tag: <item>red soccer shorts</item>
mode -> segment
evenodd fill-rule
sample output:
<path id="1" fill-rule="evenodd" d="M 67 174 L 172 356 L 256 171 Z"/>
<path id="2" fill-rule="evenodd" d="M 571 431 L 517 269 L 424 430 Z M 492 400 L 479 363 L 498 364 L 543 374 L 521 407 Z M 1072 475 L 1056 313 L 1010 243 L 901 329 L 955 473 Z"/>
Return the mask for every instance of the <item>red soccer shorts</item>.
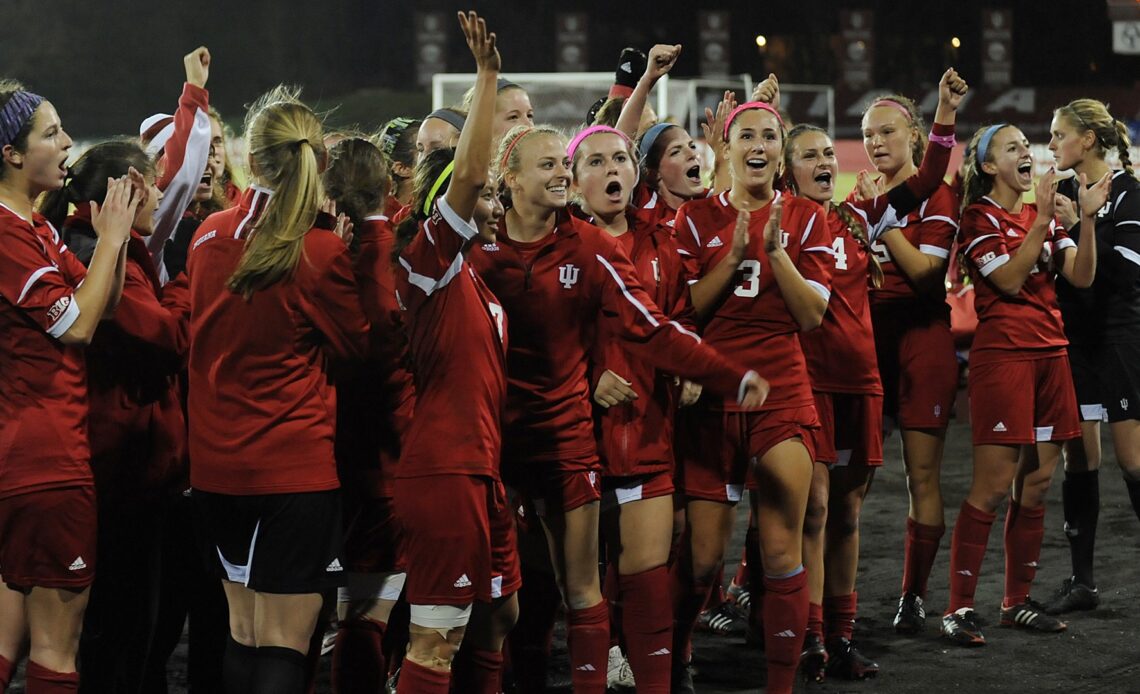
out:
<path id="1" fill-rule="evenodd" d="M 1080 435 L 1076 399 L 1067 356 L 1063 351 L 1034 359 L 992 361 L 975 359 L 970 368 L 969 381 L 970 410 L 974 445 L 998 444 L 1013 445 L 1052 441 L 1059 442 L 1076 438 Z"/>
<path id="2" fill-rule="evenodd" d="M 548 462 L 522 464 L 516 467 L 513 476 L 508 483 L 522 495 L 538 516 L 545 517 L 550 513 L 567 512 L 597 501 L 601 498 L 601 485 L 602 473 L 596 460 L 592 464 Z"/>
<path id="3" fill-rule="evenodd" d="M 877 355 L 884 391 L 884 413 L 895 420 L 903 429 L 942 429 L 948 426 L 951 407 L 955 398 L 958 382 L 958 365 L 948 317 L 908 302 L 901 306 L 871 304 Z"/>
<path id="4" fill-rule="evenodd" d="M 882 395 L 872 394 L 825 393 L 815 390 L 814 395 L 820 426 L 813 434 L 815 461 L 832 466 L 881 466 L 883 462 L 882 419 Z"/>
<path id="5" fill-rule="evenodd" d="M 603 477 L 602 484 L 602 510 L 611 510 L 621 505 L 640 500 L 672 495 L 674 491 L 673 476 L 672 471 L 661 471 L 644 475 L 621 477 Z"/>
<path id="6" fill-rule="evenodd" d="M 0 498 L 0 578 L 13 589 L 26 590 L 35 587 L 67 589 L 78 591 L 90 586 L 94 579 L 97 536 L 97 516 L 95 490 L 90 486 L 44 490 Z"/>
<path id="7" fill-rule="evenodd" d="M 503 484 L 488 477 L 461 475 L 436 475 L 414 478 L 403 478 L 395 480 L 395 510 L 403 531 L 403 548 L 407 574 L 405 594 L 409 604 L 464 606 L 477 600 L 485 602 L 516 592 L 521 584 L 515 528 Z"/>
<path id="8" fill-rule="evenodd" d="M 820 425 L 813 405 L 758 412 L 689 411 L 679 417 L 677 442 L 681 487 L 688 498 L 735 504 L 741 499 L 746 485 L 751 488 L 750 466 L 780 442 L 799 437 L 814 459 L 812 447 L 813 432 Z"/>
<path id="9" fill-rule="evenodd" d="M 379 498 L 363 498 L 358 501 L 355 511 L 346 530 L 344 545 L 346 568 L 349 572 L 366 573 L 387 573 L 405 571 L 405 565 L 401 547 L 402 533 L 394 512 L 394 500 L 389 497 Z"/>

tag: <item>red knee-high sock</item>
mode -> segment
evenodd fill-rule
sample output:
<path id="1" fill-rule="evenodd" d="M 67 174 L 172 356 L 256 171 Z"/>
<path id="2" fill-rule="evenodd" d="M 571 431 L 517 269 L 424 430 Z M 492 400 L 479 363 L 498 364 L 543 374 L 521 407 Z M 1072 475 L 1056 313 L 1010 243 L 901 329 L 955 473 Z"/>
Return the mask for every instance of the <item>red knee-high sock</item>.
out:
<path id="1" fill-rule="evenodd" d="M 902 582 L 902 593 L 914 593 L 925 599 L 927 592 L 928 581 L 941 539 L 945 531 L 945 527 L 922 524 L 908 517 L 906 539 L 904 549 L 904 570 Z"/>
<path id="2" fill-rule="evenodd" d="M 416 663 L 409 658 L 405 658 L 402 665 L 397 690 L 398 694 L 449 694 L 451 672 L 435 670 Z"/>
<path id="3" fill-rule="evenodd" d="M 853 592 L 845 595 L 825 597 L 823 603 L 824 620 L 826 625 L 826 632 L 828 639 L 842 637 L 850 640 L 853 636 L 853 631 L 857 610 L 857 593 Z"/>
<path id="4" fill-rule="evenodd" d="M 757 633 L 763 634 L 765 582 L 760 555 L 758 528 L 754 527 L 750 524 L 745 534 L 744 560 L 750 567 L 746 574 L 750 592 L 750 607 L 749 614 L 750 624 Z"/>
<path id="5" fill-rule="evenodd" d="M 546 673 L 553 640 L 556 617 L 562 598 L 555 579 L 551 574 L 531 569 L 523 564 L 523 584 L 518 592 L 519 612 L 518 622 L 508 636 L 508 645 L 516 689 L 521 694 L 543 694 L 546 689 Z"/>
<path id="6" fill-rule="evenodd" d="M 463 647 L 452 664 L 451 689 L 452 694 L 498 694 L 501 690 L 501 680 L 503 661 L 503 653 L 473 648 Z"/>
<path id="7" fill-rule="evenodd" d="M 670 687 L 672 632 L 672 615 L 661 608 L 669 601 L 669 575 L 666 567 L 662 566 L 637 574 L 620 576 L 621 595 L 625 607 L 623 625 L 627 654 L 639 692 L 657 692 L 668 694 Z"/>
<path id="8" fill-rule="evenodd" d="M 1043 505 L 1038 507 L 1025 507 L 1011 499 L 1008 509 L 1004 533 L 1004 545 L 1006 558 L 1005 579 L 1005 593 L 1003 606 L 1008 607 L 1024 603 L 1028 600 L 1032 584 L 1036 574 L 1044 532 L 1044 521 L 1045 509 Z"/>
<path id="9" fill-rule="evenodd" d="M 801 567 L 794 575 L 774 578 L 765 575 L 764 615 L 765 639 L 768 679 L 766 691 L 770 694 L 791 694 L 793 687 L 808 621 L 809 597 L 806 571 Z"/>
<path id="10" fill-rule="evenodd" d="M 331 675 L 333 690 L 337 694 L 368 694 L 382 690 L 387 678 L 387 666 L 382 647 L 386 624 L 365 618 L 341 620 L 338 628 L 331 664 Z"/>
<path id="11" fill-rule="evenodd" d="M 973 607 L 976 587 L 986 548 L 991 527 L 995 518 L 995 514 L 982 511 L 964 501 L 952 534 L 950 565 L 950 600 L 946 615 L 965 607 Z"/>
<path id="12" fill-rule="evenodd" d="M 609 609 L 604 600 L 593 606 L 583 609 L 568 609 L 567 614 L 567 643 L 572 673 L 573 692 L 604 694 L 606 686 L 606 676 L 609 642 Z"/>
<path id="13" fill-rule="evenodd" d="M 619 578 L 617 570 L 616 562 L 609 562 L 607 566 L 602 585 L 603 597 L 609 606 L 610 612 L 610 647 L 619 645 L 619 641 L 622 633 L 622 625 L 621 604 L 622 598 Z"/>
<path id="14" fill-rule="evenodd" d="M 15 667 L 14 663 L 1 656 L 0 657 L 0 694 L 3 694 L 6 690 L 11 680 Z"/>
<path id="15" fill-rule="evenodd" d="M 811 634 L 817 636 L 821 641 L 824 636 L 824 614 L 823 605 L 811 602 L 809 597 L 809 605 L 807 625 L 807 634 Z"/>
<path id="16" fill-rule="evenodd" d="M 79 676 L 78 672 L 64 673 L 56 672 L 43 667 L 29 659 L 26 669 L 26 694 L 65 694 L 79 691 Z"/>

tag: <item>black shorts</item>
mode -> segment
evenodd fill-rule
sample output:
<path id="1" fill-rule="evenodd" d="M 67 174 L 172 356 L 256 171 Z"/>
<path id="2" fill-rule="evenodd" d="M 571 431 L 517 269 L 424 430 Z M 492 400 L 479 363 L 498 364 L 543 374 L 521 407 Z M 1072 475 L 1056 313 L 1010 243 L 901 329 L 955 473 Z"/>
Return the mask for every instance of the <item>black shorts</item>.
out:
<path id="1" fill-rule="evenodd" d="M 1101 376 L 1097 367 L 1098 349 L 1091 345 L 1070 343 L 1067 348 L 1071 372 L 1081 421 L 1102 421 L 1105 414 L 1104 402 L 1102 397 Z"/>
<path id="2" fill-rule="evenodd" d="M 1140 419 L 1140 343 L 1104 344 L 1098 352 L 1097 364 L 1099 371 L 1102 400 L 1107 416 L 1107 422 L 1113 422 Z"/>
<path id="3" fill-rule="evenodd" d="M 219 578 L 244 585 L 253 591 L 278 594 L 296 594 L 315 593 L 345 585 L 345 571 L 342 550 L 341 491 L 337 489 L 328 491 L 267 495 L 236 496 L 193 490 L 192 497 L 200 544 L 208 566 L 212 566 Z"/>

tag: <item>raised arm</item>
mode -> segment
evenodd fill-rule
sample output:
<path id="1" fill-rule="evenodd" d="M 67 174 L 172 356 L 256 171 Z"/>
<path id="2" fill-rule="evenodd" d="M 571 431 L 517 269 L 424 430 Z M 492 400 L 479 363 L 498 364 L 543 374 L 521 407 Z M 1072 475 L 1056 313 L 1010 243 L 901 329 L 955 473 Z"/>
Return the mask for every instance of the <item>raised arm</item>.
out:
<path id="1" fill-rule="evenodd" d="M 470 220 L 482 190 L 486 184 L 492 156 L 492 137 L 497 78 L 501 67 L 501 60 L 496 43 L 496 34 L 488 31 L 484 19 L 472 11 L 458 13 L 459 22 L 477 66 L 475 89 L 469 112 L 457 145 L 453 173 L 444 198 L 461 220 Z"/>

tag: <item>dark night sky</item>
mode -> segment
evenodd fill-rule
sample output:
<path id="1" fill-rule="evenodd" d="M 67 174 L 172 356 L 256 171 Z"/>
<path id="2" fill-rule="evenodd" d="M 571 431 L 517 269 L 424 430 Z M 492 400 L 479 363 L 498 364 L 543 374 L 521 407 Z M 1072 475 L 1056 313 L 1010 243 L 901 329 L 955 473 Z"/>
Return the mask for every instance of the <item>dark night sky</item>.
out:
<path id="1" fill-rule="evenodd" d="M 260 92 L 278 82 L 302 83 L 309 98 L 331 100 L 360 89 L 377 88 L 417 91 L 414 82 L 412 12 L 417 9 L 457 10 L 473 4 L 438 0 L 399 2 L 385 0 L 202 0 L 188 4 L 147 0 L 4 0 L 5 30 L 0 46 L 0 75 L 18 78 L 56 102 L 73 132 L 124 132 L 149 113 L 172 108 L 182 77 L 181 56 L 202 42 L 210 47 L 215 63 L 209 86 L 213 100 L 231 119 Z M 752 40 L 757 33 L 784 40 L 790 51 L 782 80 L 833 84 L 836 70 L 832 47 L 840 7 L 876 10 L 876 81 L 884 87 L 912 88 L 951 61 L 947 39 L 959 35 L 964 45 L 955 63 L 964 74 L 980 81 L 980 18 L 982 7 L 1014 8 L 1014 80 L 1016 84 L 1134 85 L 1140 77 L 1140 57 L 1112 55 L 1110 25 L 1103 0 L 1059 2 L 1052 0 L 916 2 L 798 0 L 780 4 L 758 1 L 703 0 L 699 3 L 597 0 L 481 1 L 473 3 L 499 35 L 506 71 L 552 71 L 555 67 L 553 32 L 555 11 L 587 11 L 590 24 L 589 69 L 611 71 L 622 45 L 647 48 L 656 41 L 689 45 L 675 71 L 680 77 L 697 74 L 696 12 L 700 9 L 726 9 L 732 12 L 732 71 L 760 73 L 765 67 Z M 447 55 L 449 71 L 469 71 L 470 60 L 457 27 Z"/>

